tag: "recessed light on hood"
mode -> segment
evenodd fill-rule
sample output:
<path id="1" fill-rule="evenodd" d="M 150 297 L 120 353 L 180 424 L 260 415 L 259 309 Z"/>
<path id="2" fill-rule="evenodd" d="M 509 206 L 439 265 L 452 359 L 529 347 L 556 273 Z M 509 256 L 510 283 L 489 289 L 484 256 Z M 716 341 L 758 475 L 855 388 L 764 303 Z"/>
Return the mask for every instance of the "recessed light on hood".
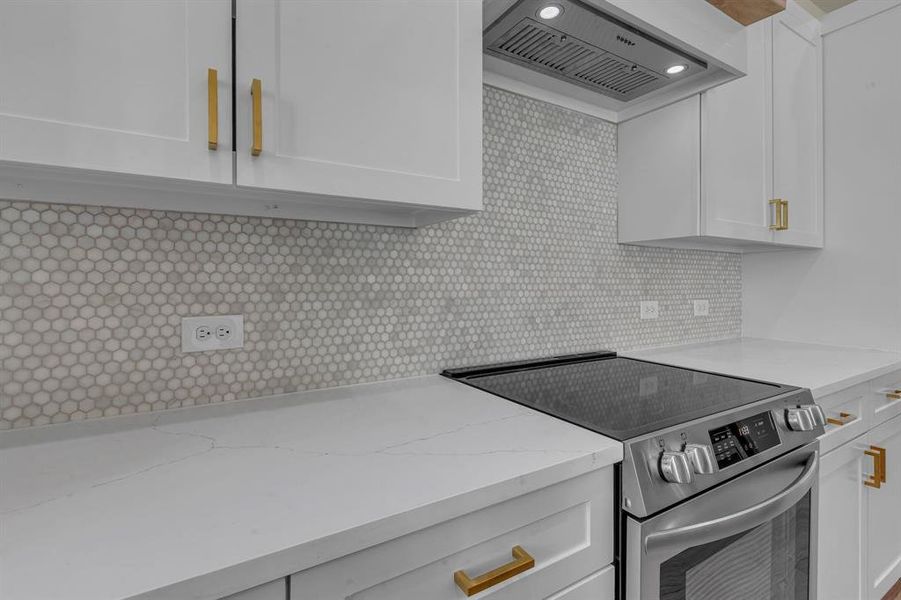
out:
<path id="1" fill-rule="evenodd" d="M 676 64 L 678 65 L 673 65 L 667 68 L 666 71 L 667 74 L 674 75 L 681 73 L 687 69 L 687 65 L 683 64 Z"/>
<path id="2" fill-rule="evenodd" d="M 542 7 L 537 13 L 538 17 L 544 20 L 550 20 L 555 18 L 559 16 L 563 13 L 563 7 L 559 5 L 555 4 L 549 4 Z"/>

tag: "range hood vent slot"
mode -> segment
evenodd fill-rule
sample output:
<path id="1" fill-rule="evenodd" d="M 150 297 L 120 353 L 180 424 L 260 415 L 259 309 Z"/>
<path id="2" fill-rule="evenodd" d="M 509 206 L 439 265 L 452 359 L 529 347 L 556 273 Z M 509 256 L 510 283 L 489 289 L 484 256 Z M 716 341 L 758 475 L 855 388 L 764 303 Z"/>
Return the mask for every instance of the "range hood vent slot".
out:
<path id="1" fill-rule="evenodd" d="M 521 23 L 490 48 L 496 52 L 518 60 L 530 62 L 569 78 L 578 80 L 581 85 L 597 89 L 605 93 L 625 97 L 645 86 L 661 80 L 660 76 L 592 45 L 561 33 L 530 19 L 524 19 Z"/>
<path id="2" fill-rule="evenodd" d="M 552 27 L 533 18 L 542 3 L 538 0 L 520 0 L 485 32 L 485 52 L 623 101 L 628 101 L 675 82 L 684 80 L 686 76 L 706 69 L 706 64 L 682 53 L 612 18 L 573 0 L 564 3 L 565 10 Z M 675 64 L 685 65 L 686 69 L 677 77 L 666 76 L 665 69 Z"/>

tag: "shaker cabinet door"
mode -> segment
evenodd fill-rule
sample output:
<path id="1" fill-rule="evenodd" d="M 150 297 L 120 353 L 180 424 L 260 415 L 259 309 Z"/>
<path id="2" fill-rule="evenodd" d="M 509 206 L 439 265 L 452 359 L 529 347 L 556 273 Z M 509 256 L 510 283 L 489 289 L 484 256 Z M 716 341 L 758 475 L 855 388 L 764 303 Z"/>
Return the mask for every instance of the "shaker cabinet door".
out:
<path id="1" fill-rule="evenodd" d="M 772 142 L 771 115 L 770 46 L 767 39 L 771 30 L 770 21 L 760 21 L 746 28 L 748 47 L 748 74 L 738 79 L 702 93 L 701 128 L 702 175 L 701 220 L 704 235 L 760 242 L 772 242 L 773 232 L 768 228 L 771 222 L 769 201 L 772 197 Z"/>
<path id="2" fill-rule="evenodd" d="M 308 0 L 302 2 L 279 0 L 238 0 L 236 49 L 237 77 L 237 185 L 318 195 L 467 210 L 481 209 L 481 2 L 477 0 Z"/>
<path id="3" fill-rule="evenodd" d="M 865 435 L 856 440 L 848 442 L 823 456 L 820 464 L 817 567 L 818 579 L 817 591 L 819 600 L 859 600 L 866 597 L 867 509 L 867 489 L 863 484 L 865 468 L 869 466 L 869 460 L 865 453 Z"/>
<path id="4" fill-rule="evenodd" d="M 30 164 L 208 182 L 231 183 L 231 9 L 229 0 L 82 0 L 65 2 L 48 0 L 6 0 L 0 3 L 0 74 L 0 163 Z M 212 81 L 208 69 L 216 69 L 218 77 Z M 218 150 L 211 149 L 210 141 L 218 141 Z M 218 128 L 218 140 L 209 139 Z"/>
<path id="5" fill-rule="evenodd" d="M 879 487 L 868 487 L 868 575 L 867 579 L 869 600 L 880 600 L 901 577 L 901 415 L 871 430 L 867 437 L 870 450 L 882 458 L 867 456 L 866 475 L 874 474 L 877 460 L 881 460 L 885 469 Z"/>
<path id="6" fill-rule="evenodd" d="M 773 88 L 773 196 L 787 202 L 787 228 L 774 233 L 774 240 L 778 243 L 817 247 L 823 245 L 822 151 L 820 37 L 818 31 L 812 30 L 810 24 L 787 13 L 772 18 Z"/>

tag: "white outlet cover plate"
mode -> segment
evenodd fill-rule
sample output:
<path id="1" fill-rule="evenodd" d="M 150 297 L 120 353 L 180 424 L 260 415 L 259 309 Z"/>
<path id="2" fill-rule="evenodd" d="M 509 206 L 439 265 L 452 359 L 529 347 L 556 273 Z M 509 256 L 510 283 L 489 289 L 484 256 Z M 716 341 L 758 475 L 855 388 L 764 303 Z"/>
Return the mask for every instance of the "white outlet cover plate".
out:
<path id="1" fill-rule="evenodd" d="M 697 299 L 693 301 L 693 312 L 695 317 L 702 316 L 709 316 L 709 301 L 705 299 Z"/>
<path id="2" fill-rule="evenodd" d="M 659 305 L 658 301 L 640 301 L 640 317 L 642 320 L 653 319 L 657 319 L 659 316 Z"/>
<path id="3" fill-rule="evenodd" d="M 244 328 L 243 315 L 222 315 L 216 316 L 184 317 L 181 324 L 181 346 L 182 352 L 194 352 L 242 348 L 244 343 Z M 212 335 L 203 340 L 198 339 L 196 333 L 198 328 L 206 326 L 212 331 Z M 231 330 L 231 334 L 225 339 L 221 339 L 215 335 L 218 327 L 225 327 Z"/>

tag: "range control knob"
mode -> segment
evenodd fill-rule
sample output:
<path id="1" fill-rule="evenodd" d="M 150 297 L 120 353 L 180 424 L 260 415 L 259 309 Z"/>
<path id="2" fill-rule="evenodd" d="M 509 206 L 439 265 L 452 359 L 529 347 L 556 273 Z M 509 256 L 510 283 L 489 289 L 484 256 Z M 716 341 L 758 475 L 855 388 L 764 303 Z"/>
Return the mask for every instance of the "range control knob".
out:
<path id="1" fill-rule="evenodd" d="M 697 444 L 691 443 L 686 445 L 684 452 L 688 457 L 695 473 L 700 474 L 713 474 L 716 470 L 716 464 L 713 459 L 713 455 L 711 447 L 706 444 Z"/>
<path id="2" fill-rule="evenodd" d="M 692 482 L 692 472 L 688 457 L 684 452 L 668 451 L 664 451 L 660 458 L 660 472 L 664 480 L 671 483 L 686 484 Z"/>
<path id="3" fill-rule="evenodd" d="M 802 405 L 801 409 L 802 408 L 806 409 L 810 412 L 815 426 L 826 426 L 826 418 L 824 412 L 818 405 L 812 404 L 810 405 Z"/>
<path id="4" fill-rule="evenodd" d="M 806 407 L 799 407 L 795 408 L 787 408 L 785 415 L 786 423 L 789 429 L 796 431 L 810 431 L 815 427 L 813 413 Z"/>

